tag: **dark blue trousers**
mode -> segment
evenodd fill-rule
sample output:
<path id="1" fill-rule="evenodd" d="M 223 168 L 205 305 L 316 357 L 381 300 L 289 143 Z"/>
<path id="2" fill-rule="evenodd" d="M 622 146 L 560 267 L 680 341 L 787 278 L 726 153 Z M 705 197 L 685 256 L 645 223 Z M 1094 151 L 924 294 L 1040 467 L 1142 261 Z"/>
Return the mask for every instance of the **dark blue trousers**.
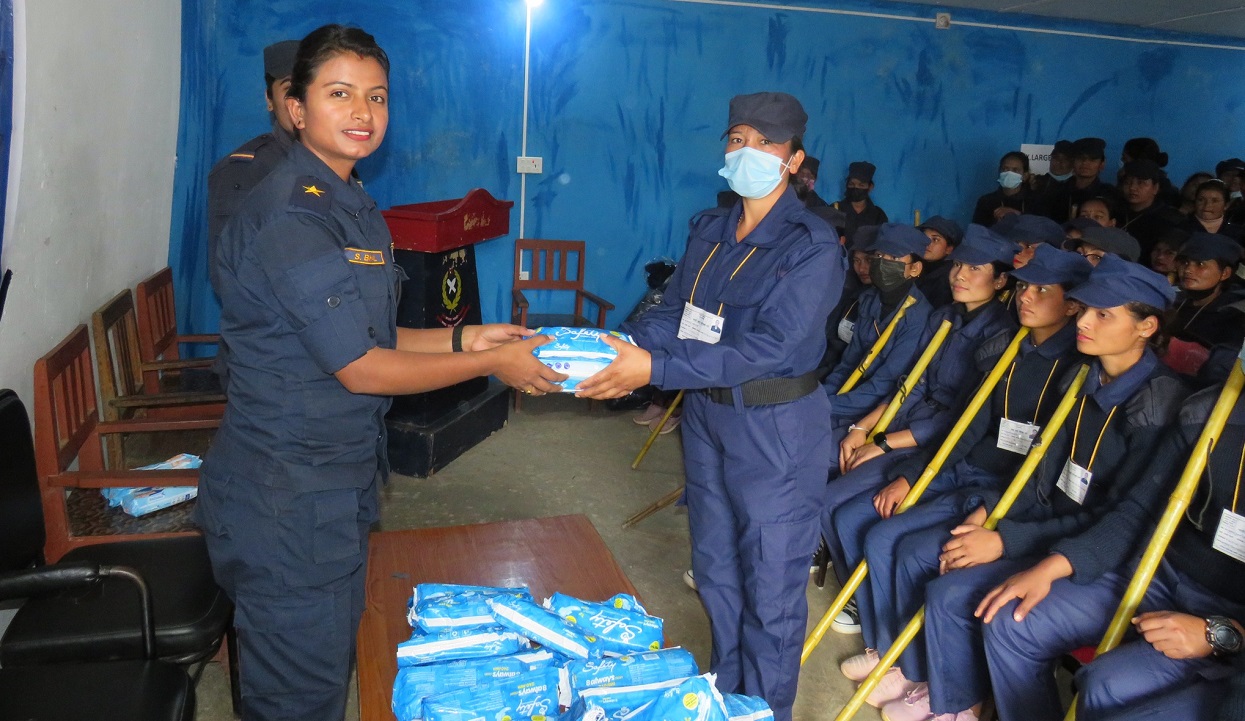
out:
<path id="1" fill-rule="evenodd" d="M 711 628 L 712 644 L 710 671 L 717 674 L 716 686 L 724 693 L 743 693 L 763 697 L 773 709 L 776 721 L 789 721 L 796 694 L 802 648 L 808 621 L 806 594 L 809 561 L 816 548 L 818 525 L 831 451 L 829 399 L 819 391 L 791 403 L 747 408 L 740 412 L 731 406 L 714 403 L 701 393 L 689 393 L 682 428 L 693 570 Z"/>
<path id="2" fill-rule="evenodd" d="M 263 486 L 238 477 L 220 478 L 202 475 L 195 517 L 203 529 L 216 579 L 235 603 L 243 719 L 251 720 L 300 719 L 340 720 L 344 715 L 358 627 L 365 603 L 365 574 L 369 526 L 378 518 L 376 483 L 369 488 L 300 492 Z"/>
<path id="3" fill-rule="evenodd" d="M 985 629 L 984 641 L 1001 721 L 1025 719 L 1058 721 L 1064 717 L 1054 679 L 1054 667 L 1061 656 L 1071 650 L 1100 642 L 1132 576 L 1111 572 L 1089 584 L 1078 584 L 1064 578 L 1053 584 L 1050 594 L 1020 623 L 1012 618 L 1015 602 L 1005 607 Z M 1145 700 L 1173 692 L 1201 679 L 1217 680 L 1231 673 L 1231 667 L 1215 658 L 1171 660 L 1134 634 L 1133 639 L 1079 670 L 1076 683 L 1080 690 L 1078 718 L 1096 718 L 1103 714 L 1124 711 Z M 1173 610 L 1198 616 L 1219 615 L 1245 619 L 1245 608 L 1215 595 L 1164 561 L 1160 566 L 1138 611 Z"/>
<path id="4" fill-rule="evenodd" d="M 926 616 L 924 629 L 929 677 L 930 706 L 933 714 L 958 713 L 984 700 L 989 692 L 989 676 L 982 640 L 982 624 L 973 614 L 977 606 L 989 591 L 1015 573 L 1033 565 L 1038 558 L 1019 560 L 1001 559 L 992 563 L 953 571 L 937 577 L 926 585 Z"/>
<path id="5" fill-rule="evenodd" d="M 829 549 L 835 573 L 841 583 L 846 581 L 864 556 L 863 548 L 865 534 L 872 525 L 881 520 L 873 506 L 872 497 L 887 484 L 886 475 L 890 468 L 904 458 L 916 452 L 915 448 L 896 450 L 875 458 L 828 482 L 824 490 L 824 505 L 821 518 L 821 531 Z"/>
<path id="6" fill-rule="evenodd" d="M 1103 715 L 1078 711 L 1077 718 L 1086 721 L 1209 721 L 1216 718 L 1215 714 L 1219 712 L 1224 696 L 1228 691 L 1229 684 L 1226 680 L 1214 681 L 1203 681 L 1182 686 L 1172 691 L 1129 706 L 1125 709 Z"/>

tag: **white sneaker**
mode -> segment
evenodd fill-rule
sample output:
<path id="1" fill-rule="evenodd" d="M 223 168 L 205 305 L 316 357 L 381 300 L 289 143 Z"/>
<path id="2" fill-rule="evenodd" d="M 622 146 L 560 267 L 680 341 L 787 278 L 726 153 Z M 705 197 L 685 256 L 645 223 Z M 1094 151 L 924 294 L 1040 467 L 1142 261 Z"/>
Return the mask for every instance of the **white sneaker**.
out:
<path id="1" fill-rule="evenodd" d="M 853 599 L 848 601 L 843 611 L 836 616 L 831 626 L 834 631 L 843 634 L 860 634 L 861 630 L 860 619 L 856 603 Z"/>
<path id="2" fill-rule="evenodd" d="M 683 575 L 683 580 L 686 585 L 694 591 L 698 591 L 698 587 L 691 569 L 687 569 Z"/>

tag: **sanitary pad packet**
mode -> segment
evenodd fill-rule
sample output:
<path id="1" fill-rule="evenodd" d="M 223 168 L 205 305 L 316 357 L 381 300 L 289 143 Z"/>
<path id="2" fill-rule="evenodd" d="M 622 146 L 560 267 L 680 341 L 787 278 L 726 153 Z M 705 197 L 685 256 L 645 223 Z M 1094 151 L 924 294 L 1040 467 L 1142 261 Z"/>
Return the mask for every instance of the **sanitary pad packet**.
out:
<path id="1" fill-rule="evenodd" d="M 399 668 L 394 684 L 392 699 L 392 709 L 398 721 L 411 721 L 422 718 L 422 706 L 425 698 L 462 689 L 487 685 L 556 664 L 560 657 L 547 650 L 541 650 L 511 655 L 459 660 Z"/>
<path id="2" fill-rule="evenodd" d="M 607 366 L 617 356 L 617 352 L 601 339 L 602 335 L 612 335 L 629 343 L 635 344 L 630 335 L 615 331 L 607 331 L 596 328 L 566 327 L 542 327 L 536 329 L 536 333 L 550 336 L 553 341 L 532 350 L 537 359 L 554 370 L 570 376 L 560 383 L 564 391 L 574 391 L 579 383 Z"/>
<path id="3" fill-rule="evenodd" d="M 396 655 L 398 667 L 418 665 L 458 659 L 510 655 L 530 647 L 528 640 L 519 634 L 499 626 L 489 626 L 464 629 L 448 629 L 432 633 L 424 633 L 417 628 L 409 640 L 398 644 Z"/>
<path id="4" fill-rule="evenodd" d="M 178 504 L 197 497 L 198 488 L 194 486 L 186 487 L 137 487 L 105 488 L 100 491 L 110 507 L 120 506 L 125 513 L 137 517 Z M 191 454 L 180 454 L 162 462 L 140 467 L 133 470 L 161 470 L 194 469 L 199 468 L 202 462 L 199 457 Z"/>
<path id="5" fill-rule="evenodd" d="M 686 649 L 675 647 L 651 652 L 635 653 L 617 657 L 571 661 L 566 668 L 568 689 L 564 696 L 570 702 L 578 698 L 580 694 L 588 689 L 615 687 L 640 686 L 676 679 L 680 680 L 697 675 L 699 671 L 694 657 Z"/>
<path id="6" fill-rule="evenodd" d="M 556 614 L 532 602 L 504 595 L 488 600 L 498 623 L 535 641 L 542 645 L 572 658 L 585 659 L 591 656 L 601 656 L 598 638 L 570 624 Z"/>
<path id="7" fill-rule="evenodd" d="M 423 718 L 427 721 L 498 721 L 528 719 L 536 717 L 557 717 L 559 711 L 557 695 L 557 668 L 545 667 L 484 686 L 466 688 L 425 698 L 423 706 Z"/>
<path id="8" fill-rule="evenodd" d="M 642 612 L 604 604 L 581 600 L 556 592 L 544 605 L 566 621 L 599 638 L 602 651 L 606 653 L 625 654 L 637 651 L 656 650 L 660 648 L 664 637 L 662 619 L 648 615 Z M 619 599 L 620 606 L 625 603 L 625 599 Z"/>
<path id="9" fill-rule="evenodd" d="M 625 721 L 728 721 L 725 703 L 720 692 L 714 687 L 714 677 L 711 673 L 687 679 L 676 687 L 667 690 L 650 704 L 625 717 Z"/>
<path id="10" fill-rule="evenodd" d="M 407 620 L 413 626 L 417 626 L 428 633 L 448 628 L 458 628 L 497 624 L 487 601 L 502 594 L 529 600 L 533 600 L 526 588 L 491 588 L 481 587 L 449 593 L 439 593 L 430 597 L 420 593 L 420 588 L 416 586 Z"/>
<path id="11" fill-rule="evenodd" d="M 772 721 L 774 717 L 773 711 L 765 700 L 759 697 L 750 696 L 739 694 L 727 694 L 723 696 L 729 721 Z"/>

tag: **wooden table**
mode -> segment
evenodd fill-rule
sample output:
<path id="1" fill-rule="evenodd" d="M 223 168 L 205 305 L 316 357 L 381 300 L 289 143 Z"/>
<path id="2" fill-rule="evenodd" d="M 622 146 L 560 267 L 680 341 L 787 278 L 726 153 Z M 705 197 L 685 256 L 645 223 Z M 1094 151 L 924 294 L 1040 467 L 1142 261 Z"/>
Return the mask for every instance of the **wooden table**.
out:
<path id="1" fill-rule="evenodd" d="M 410 637 L 411 630 L 406 620 L 406 604 L 416 583 L 433 582 L 499 586 L 528 586 L 538 602 L 556 591 L 587 600 L 604 600 L 617 593 L 636 593 L 589 519 L 581 514 L 556 517 L 439 528 L 379 532 L 371 535 L 367 579 L 367 601 L 358 636 L 358 680 L 360 721 L 393 721 L 391 697 L 396 671 L 396 646 Z"/>

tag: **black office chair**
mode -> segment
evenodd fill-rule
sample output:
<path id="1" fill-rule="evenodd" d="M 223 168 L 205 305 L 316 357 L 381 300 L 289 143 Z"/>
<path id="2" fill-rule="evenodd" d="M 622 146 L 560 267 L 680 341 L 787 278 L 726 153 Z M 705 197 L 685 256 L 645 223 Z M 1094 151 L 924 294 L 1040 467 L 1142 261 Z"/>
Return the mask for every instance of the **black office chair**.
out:
<path id="1" fill-rule="evenodd" d="M 235 704 L 239 708 L 236 655 L 232 624 L 233 604 L 214 581 L 203 538 L 197 535 L 85 545 L 72 550 L 53 566 L 44 566 L 42 556 L 45 534 L 29 421 L 24 406 L 13 391 L 0 389 L 0 573 L 36 567 L 55 569 L 66 564 L 82 563 L 133 568 L 146 580 L 156 610 L 153 623 L 156 658 L 181 665 L 199 664 L 194 674 L 195 681 L 219 649 L 223 639 L 229 637 L 230 677 Z M 133 592 L 128 583 L 110 577 L 83 589 L 65 590 L 29 599 L 17 611 L 0 641 L 0 666 L 5 668 L 145 658 L 145 643 Z"/>
<path id="2" fill-rule="evenodd" d="M 0 600 L 16 598 L 38 598 L 48 594 L 75 593 L 102 586 L 106 582 L 132 584 L 138 588 L 137 612 L 144 653 L 142 659 L 117 661 L 0 668 L 0 721 L 67 721 L 87 718 L 132 721 L 191 721 L 195 714 L 194 684 L 181 666 L 157 659 L 151 595 L 141 577 L 134 569 L 86 563 L 62 563 L 40 568 L 0 573 Z"/>

